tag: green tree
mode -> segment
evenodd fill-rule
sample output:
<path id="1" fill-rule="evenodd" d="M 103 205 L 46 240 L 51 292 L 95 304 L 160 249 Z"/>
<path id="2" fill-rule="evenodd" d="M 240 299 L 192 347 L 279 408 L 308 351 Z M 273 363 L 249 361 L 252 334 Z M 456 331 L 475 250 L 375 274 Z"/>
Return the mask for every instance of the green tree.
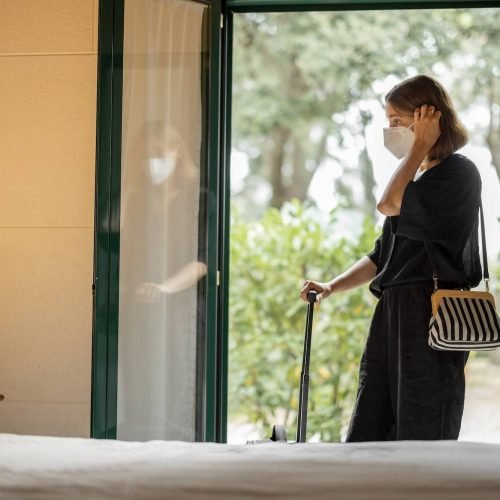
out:
<path id="1" fill-rule="evenodd" d="M 500 61 L 498 54 L 500 47 L 500 9 L 475 9 L 473 10 L 461 10 L 453 17 L 448 12 L 450 34 L 453 38 L 456 49 L 453 61 L 456 95 L 463 107 L 473 106 L 478 104 L 484 106 L 488 109 L 489 119 L 484 121 L 484 125 L 471 132 L 479 141 L 489 148 L 492 156 L 492 162 L 500 180 Z"/>
<path id="2" fill-rule="evenodd" d="M 361 143 L 358 169 L 363 185 L 365 201 L 357 208 L 368 216 L 375 216 L 374 181 L 371 161 L 364 143 L 365 131 L 371 120 L 370 112 L 363 109 L 363 100 L 374 98 L 382 103 L 383 96 L 377 93 L 372 84 L 391 75 L 401 79 L 418 72 L 430 73 L 446 71 L 455 76 L 452 93 L 464 108 L 486 99 L 491 115 L 489 122 L 479 133 L 491 151 L 498 173 L 500 168 L 500 96 L 498 52 L 500 18 L 499 9 L 441 10 L 416 10 L 351 12 L 257 13 L 236 16 L 234 54 L 233 105 L 234 112 L 233 146 L 249 154 L 250 170 L 242 196 L 251 196 L 262 182 L 269 186 L 271 194 L 269 204 L 276 207 L 293 198 L 305 200 L 312 177 L 325 159 L 329 157 L 343 167 L 337 151 L 345 146 L 346 136 L 356 136 Z M 336 189 L 346 205 L 353 204 L 351 183 L 347 174 L 337 182 Z M 344 115 L 354 107 L 360 112 L 355 122 L 345 120 Z"/>

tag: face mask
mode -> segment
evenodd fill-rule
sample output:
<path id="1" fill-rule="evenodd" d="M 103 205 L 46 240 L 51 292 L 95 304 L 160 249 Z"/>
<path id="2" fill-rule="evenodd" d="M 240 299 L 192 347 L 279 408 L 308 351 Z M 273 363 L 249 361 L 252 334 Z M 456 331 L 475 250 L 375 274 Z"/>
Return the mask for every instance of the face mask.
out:
<path id="1" fill-rule="evenodd" d="M 170 155 L 165 157 L 151 158 L 148 161 L 148 168 L 151 181 L 155 185 L 159 185 L 167 179 L 171 175 L 175 168 L 176 164 L 176 155 Z"/>
<path id="2" fill-rule="evenodd" d="M 383 128 L 384 138 L 384 146 L 399 159 L 403 158 L 409 151 L 414 141 L 414 132 L 408 127 L 399 126 L 397 127 Z"/>

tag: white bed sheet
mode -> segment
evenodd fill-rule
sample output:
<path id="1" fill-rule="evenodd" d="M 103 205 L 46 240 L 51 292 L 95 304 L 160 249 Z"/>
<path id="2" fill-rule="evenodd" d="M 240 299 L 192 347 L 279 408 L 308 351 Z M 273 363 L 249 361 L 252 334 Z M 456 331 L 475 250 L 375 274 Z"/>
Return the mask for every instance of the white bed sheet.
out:
<path id="1" fill-rule="evenodd" d="M 176 441 L 152 441 L 144 443 L 73 438 L 62 438 L 0 434 L 0 499 L 134 499 L 139 500 L 162 499 L 188 500 L 199 499 L 305 499 L 456 500 L 466 499 L 485 500 L 500 500 L 500 445 L 458 441 L 414 441 L 347 443 L 229 445 L 209 443 L 191 443 Z"/>

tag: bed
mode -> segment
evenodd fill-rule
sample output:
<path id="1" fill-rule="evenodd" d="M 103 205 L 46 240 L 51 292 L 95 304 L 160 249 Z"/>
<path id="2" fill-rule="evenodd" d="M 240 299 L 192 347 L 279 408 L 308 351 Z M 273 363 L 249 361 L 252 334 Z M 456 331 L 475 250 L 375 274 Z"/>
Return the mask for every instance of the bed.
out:
<path id="1" fill-rule="evenodd" d="M 268 443 L 259 445 L 200 443 L 173 441 L 130 442 L 76 438 L 64 438 L 0 434 L 0 499 L 133 499 L 137 500 L 162 499 L 188 500 L 199 499 L 314 499 L 453 500 L 468 499 L 487 500 L 500 499 L 500 445 L 461 441 L 408 441 L 390 442 L 287 444 Z"/>

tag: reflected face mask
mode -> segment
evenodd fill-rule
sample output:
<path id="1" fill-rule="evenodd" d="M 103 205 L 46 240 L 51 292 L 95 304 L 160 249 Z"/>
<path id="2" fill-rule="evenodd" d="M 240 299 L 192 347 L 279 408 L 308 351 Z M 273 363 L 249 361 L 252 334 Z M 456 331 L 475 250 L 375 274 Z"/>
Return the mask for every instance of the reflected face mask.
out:
<path id="1" fill-rule="evenodd" d="M 167 179 L 173 172 L 175 168 L 176 164 L 176 155 L 170 155 L 165 157 L 150 158 L 148 161 L 148 167 L 149 175 L 151 180 L 154 185 L 159 185 Z"/>
<path id="2" fill-rule="evenodd" d="M 384 145 L 396 158 L 401 159 L 408 153 L 414 141 L 415 136 L 413 130 L 410 130 L 410 127 L 413 127 L 413 124 L 408 127 L 401 126 L 386 128 L 383 129 L 384 139 Z"/>

